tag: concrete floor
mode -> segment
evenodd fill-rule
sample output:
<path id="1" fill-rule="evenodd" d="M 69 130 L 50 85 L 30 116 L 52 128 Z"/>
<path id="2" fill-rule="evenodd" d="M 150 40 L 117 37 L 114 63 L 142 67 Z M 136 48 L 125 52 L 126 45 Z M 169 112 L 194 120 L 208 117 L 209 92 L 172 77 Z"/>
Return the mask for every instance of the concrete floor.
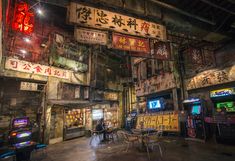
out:
<path id="1" fill-rule="evenodd" d="M 46 161 L 147 161 L 147 153 L 140 153 L 136 147 L 130 148 L 129 152 L 125 152 L 125 144 L 121 142 L 100 144 L 97 147 L 97 142 L 91 144 L 93 145 L 89 145 L 89 138 L 84 137 L 76 139 L 67 141 L 49 146 L 47 150 L 47 156 L 41 159 L 37 157 L 32 161 L 36 160 Z M 151 160 L 155 160 L 172 161 L 235 161 L 235 146 L 222 145 L 208 142 L 206 143 L 201 143 L 188 141 L 184 141 L 184 139 L 175 137 L 165 138 L 164 139 L 161 144 L 163 148 L 163 158 L 161 158 L 158 149 L 151 153 Z"/>

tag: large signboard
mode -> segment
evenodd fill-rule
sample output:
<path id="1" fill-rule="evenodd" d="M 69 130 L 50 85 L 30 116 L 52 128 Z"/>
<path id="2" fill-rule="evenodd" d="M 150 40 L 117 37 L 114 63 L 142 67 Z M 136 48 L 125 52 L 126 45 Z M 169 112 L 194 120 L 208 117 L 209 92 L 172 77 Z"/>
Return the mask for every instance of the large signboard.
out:
<path id="1" fill-rule="evenodd" d="M 149 41 L 148 39 L 140 38 L 131 36 L 123 35 L 124 34 L 113 33 L 112 40 L 112 44 L 113 48 L 123 50 L 139 52 L 149 53 L 150 52 Z"/>
<path id="2" fill-rule="evenodd" d="M 165 27 L 161 25 L 156 23 L 150 22 L 132 17 L 113 12 L 83 5 L 77 3 L 71 2 L 69 8 L 69 14 L 68 16 L 69 22 L 78 24 L 83 26 L 87 26 L 97 28 L 111 29 L 112 30 L 123 33 L 128 34 L 147 37 L 157 38 L 161 40 L 166 40 L 166 29 Z"/>
<path id="3" fill-rule="evenodd" d="M 94 44 L 107 45 L 108 37 L 107 33 L 102 31 L 96 30 L 87 29 L 81 28 L 76 28 L 75 31 L 74 36 L 75 34 L 75 39 L 79 42 L 83 43 Z"/>
<path id="4" fill-rule="evenodd" d="M 146 115 L 140 115 L 137 117 L 137 121 L 136 128 L 139 129 L 143 126 L 143 128 L 153 128 L 157 130 L 167 131 L 178 132 L 180 131 L 179 122 L 179 117 L 178 113 L 171 113 L 167 114 L 163 113 L 164 114 Z"/>
<path id="5" fill-rule="evenodd" d="M 197 88 L 201 88 L 214 85 L 235 81 L 235 64 L 234 66 L 220 70 L 216 69 L 208 70 L 204 72 L 200 73 L 197 75 L 187 80 L 186 83 L 187 90 L 195 89 Z"/>
<path id="6" fill-rule="evenodd" d="M 58 68 L 47 66 L 39 64 L 35 64 L 30 62 L 25 61 L 12 58 L 7 58 L 6 61 L 5 65 L 5 69 L 8 69 L 16 71 L 28 73 L 41 75 L 46 76 L 51 76 L 59 78 L 68 79 L 69 79 L 71 75 L 71 71 L 66 70 Z"/>
<path id="7" fill-rule="evenodd" d="M 138 83 L 135 88 L 136 88 L 136 96 L 142 96 L 157 92 L 166 90 L 171 89 L 177 87 L 177 84 L 178 82 L 174 76 L 174 74 L 172 73 L 166 73 L 163 75 L 159 75 L 152 77 L 149 79 L 142 81 L 138 82 Z"/>

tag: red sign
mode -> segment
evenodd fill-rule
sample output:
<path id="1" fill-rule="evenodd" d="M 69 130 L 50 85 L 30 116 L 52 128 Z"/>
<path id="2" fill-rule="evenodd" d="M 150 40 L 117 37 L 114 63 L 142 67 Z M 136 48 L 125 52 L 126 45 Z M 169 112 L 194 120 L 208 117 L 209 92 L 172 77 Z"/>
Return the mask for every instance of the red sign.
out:
<path id="1" fill-rule="evenodd" d="M 30 7 L 27 3 L 23 2 L 18 2 L 20 3 L 16 3 L 15 7 L 13 20 L 12 25 L 13 30 L 19 31 L 23 33 L 28 34 L 32 33 L 34 29 L 34 13 L 29 11 L 29 7 Z"/>
<path id="2" fill-rule="evenodd" d="M 112 44 L 113 48 L 123 50 L 139 52 L 148 53 L 150 52 L 149 41 L 148 39 L 141 38 L 130 36 L 114 33 L 113 32 L 112 40 Z"/>
<path id="3" fill-rule="evenodd" d="M 170 43 L 162 42 L 158 42 L 154 44 L 154 57 L 157 59 L 167 60 L 170 59 L 171 53 L 170 47 Z"/>

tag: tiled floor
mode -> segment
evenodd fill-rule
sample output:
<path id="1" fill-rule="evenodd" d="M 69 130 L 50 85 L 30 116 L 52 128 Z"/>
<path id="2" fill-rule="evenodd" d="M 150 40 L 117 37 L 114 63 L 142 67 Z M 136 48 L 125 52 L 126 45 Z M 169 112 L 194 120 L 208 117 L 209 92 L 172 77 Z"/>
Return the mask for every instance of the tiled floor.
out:
<path id="1" fill-rule="evenodd" d="M 67 141 L 49 146 L 47 150 L 47 157 L 39 160 L 46 161 L 147 161 L 148 159 L 146 153 L 140 153 L 136 147 L 130 148 L 129 152 L 125 152 L 125 144 L 121 142 L 101 144 L 97 145 L 98 144 L 93 142 L 92 146 L 89 145 L 89 138 L 85 137 Z M 235 146 L 221 145 L 213 143 L 208 142 L 206 143 L 202 143 L 185 141 L 181 138 L 172 137 L 170 138 L 165 138 L 161 144 L 163 148 L 163 158 L 161 158 L 158 149 L 154 150 L 151 154 L 151 160 L 176 161 L 235 161 Z"/>

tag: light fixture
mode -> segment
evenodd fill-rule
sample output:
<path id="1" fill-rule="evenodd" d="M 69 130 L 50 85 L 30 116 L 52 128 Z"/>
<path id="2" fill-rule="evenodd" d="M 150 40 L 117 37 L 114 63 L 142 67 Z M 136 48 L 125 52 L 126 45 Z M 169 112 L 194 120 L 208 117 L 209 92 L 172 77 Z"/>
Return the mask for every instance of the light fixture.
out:
<path id="1" fill-rule="evenodd" d="M 25 42 L 30 43 L 31 43 L 31 41 L 28 37 L 24 37 L 26 38 L 23 38 Z"/>
<path id="2" fill-rule="evenodd" d="M 22 49 L 19 51 L 24 54 L 28 53 L 27 52 L 26 50 Z"/>
<path id="3" fill-rule="evenodd" d="M 39 15 L 43 15 L 43 10 L 41 8 L 37 8 L 37 10 L 36 10 Z"/>

